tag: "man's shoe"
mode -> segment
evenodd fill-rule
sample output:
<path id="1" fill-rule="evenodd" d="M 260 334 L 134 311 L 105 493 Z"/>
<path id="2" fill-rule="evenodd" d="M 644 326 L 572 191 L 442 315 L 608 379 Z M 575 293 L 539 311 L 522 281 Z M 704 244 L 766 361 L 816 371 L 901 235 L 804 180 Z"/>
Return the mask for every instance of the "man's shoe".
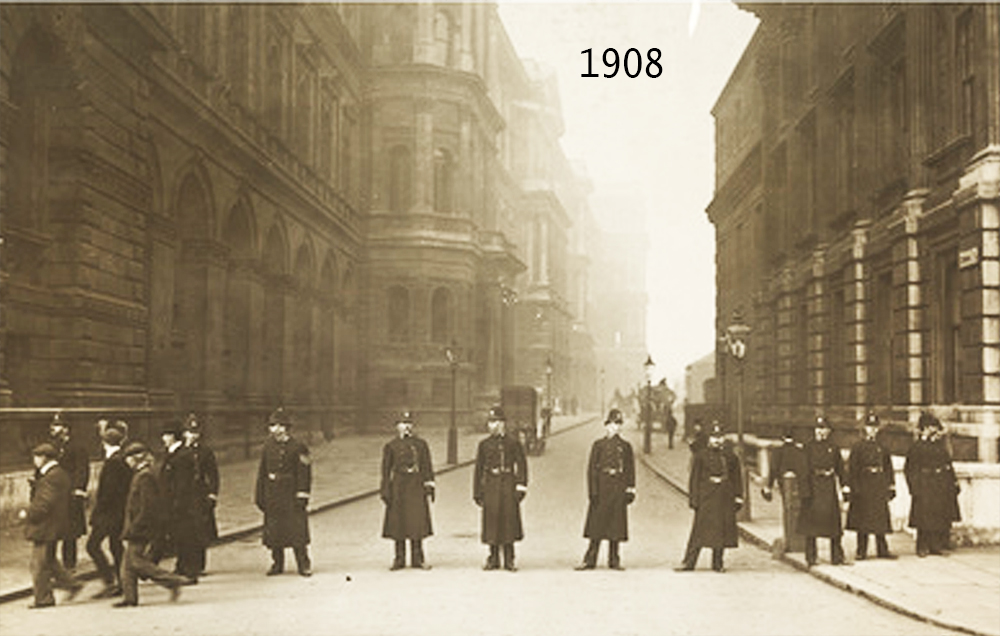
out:
<path id="1" fill-rule="evenodd" d="M 898 559 L 898 556 L 894 554 L 889 552 L 885 552 L 877 555 L 877 558 L 889 560 L 894 560 Z"/>
<path id="2" fill-rule="evenodd" d="M 916 553 L 918 557 L 923 558 L 927 557 L 930 553 L 930 551 L 925 549 L 921 549 L 916 551 L 918 552 Z"/>
<path id="3" fill-rule="evenodd" d="M 414 563 L 411 567 L 415 569 L 428 570 L 432 569 L 432 566 L 424 562 L 420 562 L 418 563 Z"/>
<path id="4" fill-rule="evenodd" d="M 112 607 L 116 608 L 131 607 L 135 607 L 139 603 L 125 600 L 122 600 L 112 604 Z"/>
<path id="5" fill-rule="evenodd" d="M 169 598 L 169 602 L 176 602 L 180 596 L 181 590 L 183 583 L 177 583 L 172 585 L 168 588 L 170 593 Z"/>
<path id="6" fill-rule="evenodd" d="M 312 576 L 312 572 L 311 568 L 305 567 L 298 569 L 298 574 L 303 577 L 310 577 Z"/>
<path id="7" fill-rule="evenodd" d="M 862 561 L 867 559 L 867 554 L 863 553 L 857 553 L 855 557 L 856 562 L 857 561 Z"/>
<path id="8" fill-rule="evenodd" d="M 941 550 L 932 549 L 928 551 L 930 555 L 941 556 L 948 556 L 945 552 Z"/>
<path id="9" fill-rule="evenodd" d="M 626 569 L 620 564 L 612 564 L 614 565 L 609 565 L 609 569 L 617 571 L 623 571 Z"/>
<path id="10" fill-rule="evenodd" d="M 268 571 L 266 572 L 266 576 L 273 576 L 278 575 L 283 573 L 283 568 L 276 565 L 272 565 Z"/>
<path id="11" fill-rule="evenodd" d="M 579 571 L 592 570 L 596 568 L 595 564 L 583 563 L 576 566 L 575 565 L 574 570 Z"/>
<path id="12" fill-rule="evenodd" d="M 406 568 L 405 567 L 405 563 L 401 561 L 397 560 L 392 563 L 393 564 L 389 567 L 390 571 L 395 571 Z"/>
<path id="13" fill-rule="evenodd" d="M 720 567 L 715 567 L 711 568 L 716 572 L 719 573 L 723 573 L 727 571 L 727 569 L 723 566 L 718 566 Z"/>
<path id="14" fill-rule="evenodd" d="M 487 560 L 482 569 L 486 571 L 499 570 L 499 564 L 493 561 Z"/>
<path id="15" fill-rule="evenodd" d="M 42 609 L 56 606 L 54 600 L 52 602 L 42 603 L 33 603 L 28 606 L 29 609 Z"/>
<path id="16" fill-rule="evenodd" d="M 511 563 L 509 563 L 504 565 L 504 569 L 511 572 L 516 572 L 518 569 L 515 564 Z"/>
<path id="17" fill-rule="evenodd" d="M 684 565 L 680 565 L 673 568 L 674 571 L 679 572 L 689 572 L 694 570 L 693 566 Z"/>
<path id="18" fill-rule="evenodd" d="M 183 577 L 183 581 L 179 585 L 186 586 L 198 585 L 198 580 L 196 577 L 192 577 L 181 575 L 179 575 Z"/>

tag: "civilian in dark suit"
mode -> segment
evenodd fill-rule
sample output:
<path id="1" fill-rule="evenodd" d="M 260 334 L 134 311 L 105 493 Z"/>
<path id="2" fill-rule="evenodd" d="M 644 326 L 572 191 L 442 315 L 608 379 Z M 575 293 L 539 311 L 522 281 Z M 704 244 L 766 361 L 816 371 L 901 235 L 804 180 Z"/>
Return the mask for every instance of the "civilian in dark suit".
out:
<path id="1" fill-rule="evenodd" d="M 123 554 L 123 546 L 121 536 L 124 520 L 124 514 L 132 473 L 124 459 L 122 448 L 127 428 L 121 421 L 110 423 L 105 421 L 99 425 L 105 460 L 100 470 L 93 508 L 90 519 L 91 531 L 85 547 L 105 585 L 93 598 L 106 598 L 121 594 L 120 572 Z M 114 564 L 113 569 L 100 545 L 107 539 Z"/>
<path id="2" fill-rule="evenodd" d="M 474 473 L 473 498 L 476 504 L 482 508 L 482 542 L 489 545 L 489 556 L 483 569 L 496 571 L 500 566 L 500 552 L 502 547 L 505 570 L 516 571 L 514 548 L 514 543 L 524 538 L 519 504 L 527 494 L 527 464 L 523 447 L 517 439 L 505 435 L 505 416 L 501 407 L 493 407 L 490 411 L 488 422 L 490 436 L 479 443 Z"/>
<path id="3" fill-rule="evenodd" d="M 429 447 L 426 441 L 412 434 L 413 422 L 409 413 L 405 413 L 397 423 L 397 437 L 384 446 L 381 470 L 380 496 L 386 507 L 383 526 L 383 537 L 395 540 L 395 555 L 391 570 L 397 570 L 405 567 L 406 541 L 410 542 L 411 562 L 412 568 L 431 569 L 424 561 L 422 539 L 433 534 L 428 499 L 433 500 L 435 492 L 434 474 Z"/>
<path id="4" fill-rule="evenodd" d="M 19 516 L 26 521 L 25 537 L 33 543 L 30 565 L 33 580 L 34 602 L 30 607 L 41 608 L 54 606 L 53 578 L 57 586 L 69 590 L 69 600 L 76 596 L 83 587 L 56 559 L 56 541 L 65 536 L 67 531 L 71 482 L 68 474 L 57 462 L 58 451 L 52 444 L 42 443 L 35 447 L 32 453 L 37 477 L 32 485 L 30 503 L 28 509 L 20 511 Z"/>
<path id="5" fill-rule="evenodd" d="M 71 495 L 67 503 L 68 509 L 68 524 L 62 537 L 61 554 L 64 567 L 71 570 L 76 568 L 78 557 L 77 539 L 86 534 L 87 528 L 85 513 L 90 468 L 88 451 L 71 434 L 69 425 L 60 412 L 56 413 L 50 425 L 49 432 L 51 441 L 59 453 L 58 462 L 70 477 L 71 487 Z"/>

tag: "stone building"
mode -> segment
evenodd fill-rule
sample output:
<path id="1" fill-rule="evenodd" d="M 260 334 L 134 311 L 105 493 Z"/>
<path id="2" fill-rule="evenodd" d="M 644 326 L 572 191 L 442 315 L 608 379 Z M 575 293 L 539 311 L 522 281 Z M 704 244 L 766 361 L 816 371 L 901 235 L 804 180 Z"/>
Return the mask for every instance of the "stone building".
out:
<path id="1" fill-rule="evenodd" d="M 948 424 L 958 458 L 996 462 L 1000 404 L 1000 254 L 998 250 L 1000 167 L 1000 9 L 996 4 L 778 5 L 739 3 L 761 20 L 757 31 L 715 105 L 717 162 L 716 193 L 707 213 L 717 232 L 717 328 L 722 335 L 737 311 L 752 329 L 745 361 L 739 364 L 720 346 L 717 359 L 721 395 L 730 403 L 742 376 L 752 426 L 762 433 L 809 422 L 817 412 L 825 412 L 844 436 L 863 412 L 872 408 L 905 438 L 922 409 L 931 409 Z"/>

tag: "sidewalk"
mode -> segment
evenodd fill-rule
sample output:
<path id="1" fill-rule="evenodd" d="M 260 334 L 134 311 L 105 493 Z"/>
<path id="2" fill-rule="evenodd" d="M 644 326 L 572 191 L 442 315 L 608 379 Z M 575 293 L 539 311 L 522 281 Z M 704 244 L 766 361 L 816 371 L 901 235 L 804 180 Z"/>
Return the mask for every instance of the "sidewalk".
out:
<path id="1" fill-rule="evenodd" d="M 314 513 L 378 493 L 381 471 L 380 465 L 383 445 L 391 438 L 391 432 L 381 435 L 353 435 L 311 443 L 313 482 L 310 511 Z M 216 513 L 221 542 L 232 541 L 259 532 L 263 517 L 254 504 L 253 495 L 259 458 L 220 465 L 220 493 Z M 24 539 L 22 526 L 0 530 L 0 602 L 30 596 L 31 580 L 29 571 L 30 543 Z M 482 431 L 460 430 L 458 440 L 458 465 L 446 465 L 447 429 L 417 430 L 428 441 L 436 471 L 440 474 L 468 464 L 474 461 L 477 444 L 486 435 L 485 424 Z M 552 435 L 596 419 L 597 415 L 586 415 L 553 417 Z M 95 572 L 85 548 L 86 536 L 78 540 L 79 563 L 78 570 L 83 578 L 93 578 Z"/>
<path id="2" fill-rule="evenodd" d="M 917 558 L 913 536 L 905 532 L 897 532 L 888 537 L 891 551 L 900 556 L 896 561 L 873 559 L 847 566 L 829 566 L 829 543 L 824 539 L 818 540 L 820 564 L 807 569 L 803 553 L 785 553 L 779 556 L 784 561 L 826 582 L 859 595 L 900 613 L 953 630 L 984 636 L 1000 636 L 1000 547 L 964 548 L 952 552 L 948 558 L 938 557 Z M 651 454 L 642 455 L 642 432 L 631 430 L 626 431 L 643 462 L 676 489 L 687 494 L 690 454 L 683 440 L 675 437 L 675 449 L 669 449 L 663 433 L 653 433 Z M 760 481 L 754 481 L 750 487 L 752 521 L 739 523 L 742 539 L 769 551 L 782 536 L 781 497 L 777 492 L 769 503 L 760 494 Z M 855 532 L 844 532 L 843 547 L 851 563 L 855 552 Z"/>

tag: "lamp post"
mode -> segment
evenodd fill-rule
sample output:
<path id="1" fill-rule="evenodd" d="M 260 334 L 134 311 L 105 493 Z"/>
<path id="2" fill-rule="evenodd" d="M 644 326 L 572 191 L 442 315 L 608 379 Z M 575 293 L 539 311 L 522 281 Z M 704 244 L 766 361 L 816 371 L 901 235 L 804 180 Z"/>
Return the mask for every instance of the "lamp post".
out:
<path id="1" fill-rule="evenodd" d="M 737 376 L 736 400 L 737 440 L 737 453 L 740 460 L 744 505 L 738 514 L 739 521 L 749 521 L 751 517 L 751 510 L 748 479 L 749 473 L 746 462 L 744 437 L 743 390 L 744 362 L 747 350 L 746 339 L 752 329 L 744 323 L 742 315 L 738 310 L 734 310 L 731 323 L 727 328 L 724 337 L 728 352 L 736 362 Z"/>
<path id="2" fill-rule="evenodd" d="M 599 381 L 600 405 L 601 403 L 600 410 L 601 417 L 604 417 L 606 413 L 605 410 L 604 378 L 604 368 L 602 367 L 599 371 Z"/>
<path id="3" fill-rule="evenodd" d="M 648 455 L 651 451 L 652 414 L 651 383 L 652 377 L 655 364 L 648 353 L 647 358 L 643 365 L 646 381 L 646 403 L 643 442 L 643 453 Z"/>
<path id="4" fill-rule="evenodd" d="M 451 372 L 451 399 L 450 422 L 447 441 L 447 463 L 456 465 L 458 452 L 457 445 L 456 406 L 456 378 L 459 361 L 453 345 L 446 347 L 445 354 L 449 364 Z"/>

